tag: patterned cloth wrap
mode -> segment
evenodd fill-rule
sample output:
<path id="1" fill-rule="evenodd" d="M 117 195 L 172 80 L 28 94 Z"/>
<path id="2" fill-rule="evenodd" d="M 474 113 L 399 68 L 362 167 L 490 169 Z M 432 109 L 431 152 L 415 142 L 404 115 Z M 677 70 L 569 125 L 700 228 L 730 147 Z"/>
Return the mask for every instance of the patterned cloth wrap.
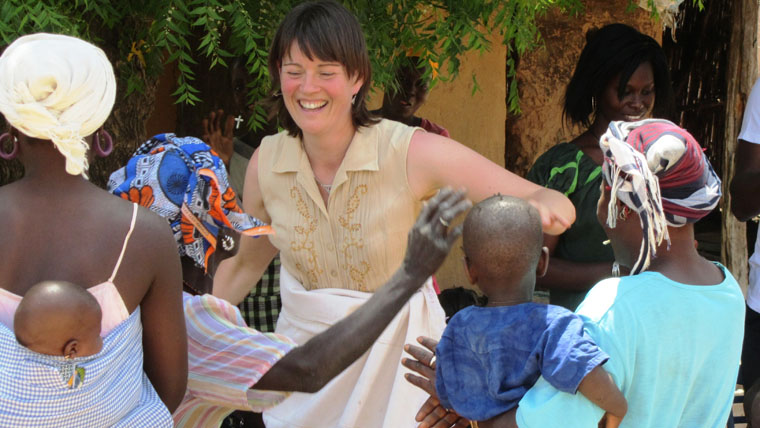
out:
<path id="1" fill-rule="evenodd" d="M 611 188 L 607 224 L 614 229 L 618 217 L 617 206 L 618 199 L 639 215 L 644 234 L 638 260 L 631 271 L 631 276 L 646 270 L 659 245 L 665 240 L 669 241 L 667 226 L 679 227 L 699 220 L 715 208 L 721 196 L 721 180 L 714 171 L 699 144 L 690 133 L 669 121 L 660 119 L 649 119 L 635 122 L 611 121 L 607 131 L 600 140 L 600 146 L 604 154 L 603 173 L 605 181 Z"/>
<path id="2" fill-rule="evenodd" d="M 38 354 L 18 344 L 12 331 L 0 323 L 0 370 L 3 374 L 0 378 L 0 427 L 169 427 L 173 426 L 171 416 L 143 371 L 142 330 L 139 307 L 125 320 L 103 338 L 103 348 L 99 353 L 91 356 L 67 360 L 63 357 Z M 69 385 L 69 373 L 77 369 L 84 374 L 76 388 Z"/>
<path id="3" fill-rule="evenodd" d="M 244 235 L 254 237 L 273 233 L 272 228 L 259 220 L 244 213 L 239 207 L 236 195 L 230 186 L 223 162 L 202 140 L 192 137 L 176 137 L 173 133 L 155 135 L 138 148 L 126 166 L 114 172 L 109 179 L 108 190 L 116 195 L 146 207 L 168 220 L 179 246 L 179 255 L 191 257 L 197 266 L 206 268 L 209 258 L 216 249 L 216 237 L 220 228 L 232 229 Z M 202 224 L 204 228 L 198 228 L 198 219 Z"/>

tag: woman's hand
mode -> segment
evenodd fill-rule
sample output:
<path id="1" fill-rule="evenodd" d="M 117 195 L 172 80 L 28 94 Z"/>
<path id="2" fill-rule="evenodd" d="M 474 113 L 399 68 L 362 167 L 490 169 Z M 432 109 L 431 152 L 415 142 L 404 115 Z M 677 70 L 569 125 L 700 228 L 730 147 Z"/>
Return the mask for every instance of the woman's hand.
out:
<path id="1" fill-rule="evenodd" d="M 542 188 L 529 195 L 526 200 L 537 209 L 541 217 L 543 230 L 546 234 L 553 235 L 560 235 L 575 222 L 575 211 L 574 207 L 570 201 L 560 193 L 551 189 Z"/>
<path id="2" fill-rule="evenodd" d="M 431 396 L 426 401 L 417 413 L 416 421 L 420 422 L 419 428 L 465 428 L 470 425 L 470 421 L 461 417 L 454 411 L 445 409 L 438 401 L 437 399 Z"/>
<path id="3" fill-rule="evenodd" d="M 462 232 L 462 224 L 449 229 L 449 225 L 453 220 L 471 207 L 471 202 L 466 199 L 465 191 L 455 191 L 449 188 L 444 188 L 426 203 L 409 233 L 406 255 L 403 262 L 403 269 L 412 276 L 424 280 L 436 272 L 448 254 L 453 244 Z"/>
<path id="4" fill-rule="evenodd" d="M 424 346 L 427 350 L 414 345 L 407 344 L 403 349 L 415 359 L 403 358 L 401 364 L 423 376 L 418 376 L 410 373 L 405 375 L 406 380 L 427 392 L 430 396 L 419 410 L 415 418 L 420 423 L 419 428 L 463 428 L 469 426 L 469 421 L 461 417 L 454 411 L 445 409 L 438 400 L 435 388 L 435 364 L 434 353 L 437 341 L 427 337 L 418 337 L 418 342 Z"/>
<path id="5" fill-rule="evenodd" d="M 224 121 L 224 129 L 222 129 L 222 119 L 224 116 L 224 111 L 220 109 L 209 113 L 207 118 L 202 119 L 203 133 L 202 139 L 209 145 L 225 164 L 228 168 L 234 149 L 234 118 L 230 114 Z"/>

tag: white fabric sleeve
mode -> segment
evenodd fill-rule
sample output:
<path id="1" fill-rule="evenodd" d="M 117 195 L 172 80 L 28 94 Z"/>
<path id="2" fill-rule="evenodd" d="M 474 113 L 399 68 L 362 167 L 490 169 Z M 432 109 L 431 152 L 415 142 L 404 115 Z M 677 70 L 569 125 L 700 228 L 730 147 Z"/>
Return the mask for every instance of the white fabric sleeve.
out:
<path id="1" fill-rule="evenodd" d="M 740 133 L 738 139 L 746 141 L 755 144 L 760 144 L 760 78 L 755 83 L 750 93 L 744 114 Z"/>

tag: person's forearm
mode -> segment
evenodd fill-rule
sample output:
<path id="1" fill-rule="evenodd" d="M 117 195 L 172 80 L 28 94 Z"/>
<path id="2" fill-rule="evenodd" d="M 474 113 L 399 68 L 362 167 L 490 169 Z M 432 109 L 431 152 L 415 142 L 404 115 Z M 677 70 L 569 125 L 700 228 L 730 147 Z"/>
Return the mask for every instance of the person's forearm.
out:
<path id="1" fill-rule="evenodd" d="M 578 390 L 581 393 L 593 403 L 604 410 L 621 419 L 627 414 L 627 402 L 622 393 L 618 388 L 610 374 L 600 366 L 598 366 L 586 375 L 579 385 Z"/>
<path id="2" fill-rule="evenodd" d="M 243 260 L 235 257 L 222 261 L 214 277 L 214 282 L 212 294 L 235 305 L 239 304 L 250 291 L 252 286 L 260 279 L 265 269 L 257 269 L 257 267 L 243 262 Z"/>
<path id="3" fill-rule="evenodd" d="M 587 291 L 601 280 L 611 276 L 612 262 L 581 263 L 569 261 L 558 258 L 551 258 L 549 264 L 547 272 L 544 276 L 536 279 L 536 287 L 552 290 L 579 291 Z"/>
<path id="4" fill-rule="evenodd" d="M 327 330 L 316 336 L 303 345 L 293 350 L 274 365 L 259 381 L 253 388 L 260 389 L 309 392 L 316 392 L 363 354 L 376 340 L 402 307 L 427 278 L 411 275 L 401 267 L 386 284 L 381 288 L 360 308 Z"/>
<path id="5" fill-rule="evenodd" d="M 241 248 L 237 255 L 221 262 L 214 276 L 212 294 L 235 305 L 239 304 L 248 294 L 253 286 L 259 281 L 271 261 L 277 253 L 276 249 L 268 243 L 268 238 L 263 236 L 256 238 L 241 237 L 246 241 L 241 242 Z"/>
<path id="6" fill-rule="evenodd" d="M 731 202 L 731 212 L 741 221 L 746 221 L 760 213 L 760 198 L 756 197 L 760 192 L 760 172 L 747 171 L 743 173 L 738 173 L 733 179 L 730 186 Z"/>

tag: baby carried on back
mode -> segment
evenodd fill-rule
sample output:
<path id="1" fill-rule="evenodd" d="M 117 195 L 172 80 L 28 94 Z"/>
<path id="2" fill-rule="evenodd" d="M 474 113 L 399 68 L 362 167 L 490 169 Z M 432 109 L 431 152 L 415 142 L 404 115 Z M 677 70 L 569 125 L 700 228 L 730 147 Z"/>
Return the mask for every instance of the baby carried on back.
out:
<path id="1" fill-rule="evenodd" d="M 42 282 L 29 289 L 16 310 L 12 331 L 0 321 L 0 351 L 4 356 L 0 364 L 0 426 L 64 426 L 155 427 L 172 426 L 171 416 L 144 373 L 142 365 L 142 332 L 139 308 L 101 338 L 101 308 L 95 297 L 82 287 L 67 282 Z"/>

